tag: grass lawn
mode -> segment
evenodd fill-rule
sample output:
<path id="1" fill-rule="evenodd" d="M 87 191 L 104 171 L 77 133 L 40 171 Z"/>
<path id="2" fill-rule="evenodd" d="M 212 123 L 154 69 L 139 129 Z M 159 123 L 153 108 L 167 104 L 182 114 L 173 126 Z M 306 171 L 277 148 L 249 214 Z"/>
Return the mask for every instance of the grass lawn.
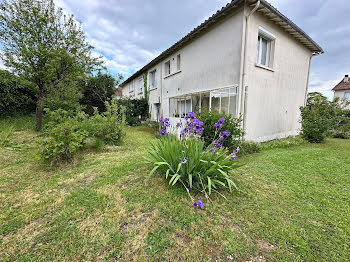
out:
<path id="1" fill-rule="evenodd" d="M 205 200 L 205 210 L 195 209 L 185 191 L 179 187 L 169 187 L 164 179 L 158 174 L 148 179 L 148 174 L 152 167 L 144 163 L 143 159 L 150 141 L 155 138 L 151 130 L 145 127 L 128 128 L 123 145 L 100 151 L 89 150 L 84 152 L 75 163 L 56 168 L 46 167 L 35 159 L 35 133 L 27 127 L 23 129 L 17 127 L 10 145 L 0 149 L 0 261 L 164 261 L 350 261 L 350 140 L 328 139 L 326 143 L 317 145 L 305 144 L 284 149 L 265 150 L 261 153 L 240 158 L 246 164 L 235 175 L 240 192 L 225 193 L 228 200 L 214 196 L 212 204 Z"/>

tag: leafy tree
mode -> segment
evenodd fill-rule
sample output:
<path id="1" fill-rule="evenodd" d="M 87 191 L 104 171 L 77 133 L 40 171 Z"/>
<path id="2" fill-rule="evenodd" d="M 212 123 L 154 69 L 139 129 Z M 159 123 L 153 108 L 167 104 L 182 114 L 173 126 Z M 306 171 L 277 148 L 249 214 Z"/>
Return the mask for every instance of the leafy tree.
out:
<path id="1" fill-rule="evenodd" d="M 92 46 L 87 43 L 86 38 L 81 28 L 75 21 L 72 15 L 68 16 L 64 15 L 61 8 L 56 8 L 53 0 L 11 0 L 13 1 L 4 0 L 0 5 L 0 44 L 3 52 L 1 56 L 5 65 L 34 84 L 37 88 L 36 109 L 36 129 L 41 130 L 44 103 L 49 93 L 63 83 L 68 82 L 70 86 L 85 74 L 89 74 L 97 66 L 101 64 L 100 58 L 93 58 L 91 55 Z"/>
<path id="2" fill-rule="evenodd" d="M 6 70 L 0 70 L 0 115 L 6 115 L 19 113 L 25 113 L 34 112 L 35 108 L 36 92 L 35 86 L 31 83 L 13 74 Z"/>
<path id="3" fill-rule="evenodd" d="M 97 76 L 90 76 L 86 81 L 82 81 L 83 89 L 83 96 L 81 100 L 81 103 L 86 106 L 86 112 L 92 115 L 93 111 L 93 107 L 97 107 L 98 111 L 102 112 L 106 110 L 105 101 L 111 100 L 116 91 L 116 85 L 118 85 L 122 79 L 122 77 L 120 74 L 116 80 L 111 74 L 98 72 Z"/>

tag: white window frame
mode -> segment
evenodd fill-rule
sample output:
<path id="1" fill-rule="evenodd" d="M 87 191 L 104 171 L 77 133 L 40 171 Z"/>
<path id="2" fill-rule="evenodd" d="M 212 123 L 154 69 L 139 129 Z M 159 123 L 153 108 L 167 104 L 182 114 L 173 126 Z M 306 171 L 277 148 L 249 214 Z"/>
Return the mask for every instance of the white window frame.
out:
<path id="1" fill-rule="evenodd" d="M 349 102 L 350 100 L 350 92 L 344 92 L 344 98 L 348 100 Z"/>
<path id="2" fill-rule="evenodd" d="M 259 27 L 258 39 L 257 54 L 256 65 L 263 68 L 272 69 L 273 67 L 273 60 L 274 44 L 276 37 L 271 33 L 265 29 L 261 27 Z M 262 63 L 262 39 L 265 39 L 267 42 L 266 61 L 266 65 Z"/>
<path id="3" fill-rule="evenodd" d="M 169 59 L 168 61 L 164 63 L 165 75 L 166 76 L 170 75 L 171 73 L 171 62 Z"/>
<path id="4" fill-rule="evenodd" d="M 156 89 L 157 88 L 156 73 L 156 69 L 155 69 L 151 71 L 150 71 L 149 75 L 150 81 L 150 90 Z M 152 76 L 154 76 L 154 80 L 153 78 Z"/>
<path id="5" fill-rule="evenodd" d="M 177 71 L 180 71 L 181 69 L 181 54 L 178 54 L 177 57 Z"/>
<path id="6" fill-rule="evenodd" d="M 138 94 L 142 94 L 143 92 L 143 83 L 144 85 L 143 81 L 143 77 L 140 77 L 138 80 Z"/>

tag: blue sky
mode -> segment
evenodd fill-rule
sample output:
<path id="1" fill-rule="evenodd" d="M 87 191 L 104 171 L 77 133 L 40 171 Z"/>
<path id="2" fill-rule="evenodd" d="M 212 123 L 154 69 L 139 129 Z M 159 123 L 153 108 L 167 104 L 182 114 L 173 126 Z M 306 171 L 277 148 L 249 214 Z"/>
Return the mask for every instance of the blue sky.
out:
<path id="1" fill-rule="evenodd" d="M 86 0 L 82 1 L 70 0 L 55 0 L 56 4 L 64 8 L 66 12 L 74 14 L 77 20 L 82 23 L 85 32 L 90 42 L 95 48 L 95 55 L 103 54 L 108 70 L 114 74 L 120 73 L 127 77 L 133 73 L 181 38 L 215 12 L 230 1 L 226 0 L 105 0 Z M 299 26 L 324 48 L 325 53 L 313 59 L 310 75 L 309 87 L 310 91 L 319 91 L 332 98 L 331 88 L 341 80 L 345 74 L 350 73 L 350 25 L 349 21 L 350 7 L 348 0 L 272 0 L 268 1 Z"/>

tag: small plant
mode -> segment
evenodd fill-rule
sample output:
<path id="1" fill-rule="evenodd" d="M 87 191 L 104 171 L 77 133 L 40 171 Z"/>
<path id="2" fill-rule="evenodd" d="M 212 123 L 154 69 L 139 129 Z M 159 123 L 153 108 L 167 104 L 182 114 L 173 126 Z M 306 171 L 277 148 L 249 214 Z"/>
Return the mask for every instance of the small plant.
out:
<path id="1" fill-rule="evenodd" d="M 152 143 L 147 160 L 155 166 L 149 175 L 151 175 L 157 170 L 169 180 L 169 185 L 181 184 L 185 188 L 188 193 L 192 190 L 197 190 L 209 197 L 213 191 L 224 197 L 219 190 L 222 189 L 238 189 L 229 174 L 230 171 L 240 166 L 236 160 L 237 158 L 238 149 L 231 151 L 223 146 L 225 142 L 230 136 L 230 132 L 226 130 L 221 132 L 222 127 L 225 123 L 225 119 L 221 118 L 215 125 L 216 135 L 210 145 L 206 147 L 204 141 L 200 138 L 204 130 L 203 125 L 204 123 L 195 118 L 195 114 L 191 112 L 185 117 L 186 123 L 183 127 L 180 123 L 176 126 L 182 129 L 180 138 L 168 133 L 169 119 L 159 119 L 162 125 L 161 132 L 161 138 Z M 196 201 L 197 205 L 202 206 Z"/>
<path id="2" fill-rule="evenodd" d="M 261 149 L 260 143 L 255 142 L 251 141 L 238 140 L 234 140 L 233 142 L 232 140 L 232 147 L 236 148 L 239 147 L 239 155 L 241 156 L 250 154 L 259 153 Z"/>
<path id="3" fill-rule="evenodd" d="M 1 123 L 0 130 L 0 148 L 8 146 L 10 143 L 10 138 L 13 133 L 15 128 L 14 124 L 9 123 L 9 121 L 5 121 Z"/>

